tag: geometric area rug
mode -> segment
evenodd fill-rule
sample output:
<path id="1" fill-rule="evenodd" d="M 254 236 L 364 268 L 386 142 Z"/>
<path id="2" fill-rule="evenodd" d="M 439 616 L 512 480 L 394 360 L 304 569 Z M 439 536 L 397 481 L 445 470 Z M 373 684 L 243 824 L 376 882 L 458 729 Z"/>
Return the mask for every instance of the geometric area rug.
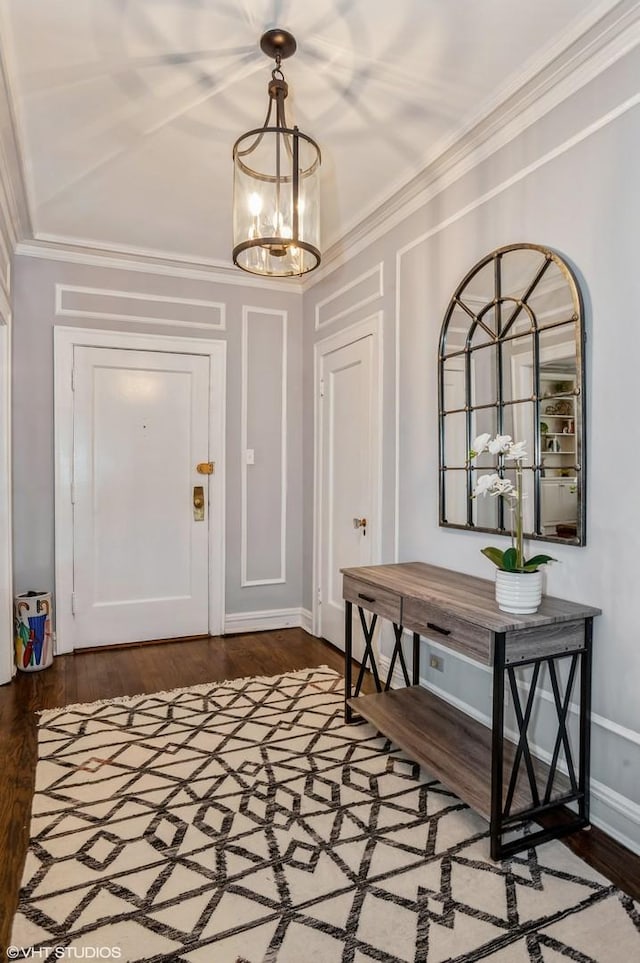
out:
<path id="1" fill-rule="evenodd" d="M 332 669 L 314 668 L 270 678 L 244 679 L 48 711 L 42 714 L 30 844 L 12 938 L 14 958 L 106 959 L 216 963 L 468 963 L 628 963 L 640 959 L 640 912 L 638 906 L 556 840 L 494 864 L 489 857 L 488 824 L 367 723 L 346 726 L 343 721 L 343 681 Z"/>

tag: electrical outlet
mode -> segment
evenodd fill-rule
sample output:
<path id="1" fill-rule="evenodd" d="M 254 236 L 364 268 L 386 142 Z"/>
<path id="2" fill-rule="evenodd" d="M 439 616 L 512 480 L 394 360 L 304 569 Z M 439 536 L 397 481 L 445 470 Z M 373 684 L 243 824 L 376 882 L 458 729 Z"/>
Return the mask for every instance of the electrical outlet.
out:
<path id="1" fill-rule="evenodd" d="M 429 664 L 432 669 L 442 672 L 444 672 L 444 659 L 434 654 L 431 654 Z"/>

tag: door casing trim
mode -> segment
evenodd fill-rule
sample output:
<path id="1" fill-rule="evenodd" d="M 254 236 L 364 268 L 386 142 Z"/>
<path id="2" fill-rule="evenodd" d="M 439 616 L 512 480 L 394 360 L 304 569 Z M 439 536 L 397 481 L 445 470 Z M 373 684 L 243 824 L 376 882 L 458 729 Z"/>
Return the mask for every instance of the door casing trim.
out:
<path id="1" fill-rule="evenodd" d="M 225 575 L 225 499 L 226 341 L 186 337 L 112 331 L 63 326 L 54 326 L 54 352 L 55 576 L 56 654 L 73 652 L 75 647 L 74 620 L 71 605 L 73 589 L 73 510 L 71 500 L 71 489 L 73 469 L 73 403 L 72 372 L 75 347 L 100 347 L 207 356 L 210 360 L 209 405 L 209 458 L 216 462 L 215 474 L 210 477 L 209 502 L 209 599 L 208 630 L 210 635 L 222 635 L 224 624 Z"/>
<path id="2" fill-rule="evenodd" d="M 322 567 L 322 450 L 323 428 L 321 396 L 321 367 L 323 357 L 367 336 L 374 336 L 375 377 L 377 381 L 377 397 L 374 409 L 374 432 L 373 459 L 375 483 L 372 495 L 372 514 L 375 523 L 373 527 L 373 564 L 381 560 L 382 544 L 381 520 L 382 516 L 382 445 L 383 421 L 383 312 L 379 311 L 368 317 L 316 342 L 314 346 L 314 482 L 313 515 L 312 631 L 315 636 L 321 636 L 321 605 L 320 598 L 322 591 L 321 579 Z"/>

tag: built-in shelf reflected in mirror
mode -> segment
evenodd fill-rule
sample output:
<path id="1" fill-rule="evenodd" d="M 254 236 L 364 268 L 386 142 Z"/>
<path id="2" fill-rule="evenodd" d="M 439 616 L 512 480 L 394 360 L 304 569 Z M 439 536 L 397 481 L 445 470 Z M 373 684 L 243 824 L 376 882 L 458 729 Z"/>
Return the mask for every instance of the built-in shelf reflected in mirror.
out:
<path id="1" fill-rule="evenodd" d="M 511 435 L 514 440 L 526 442 L 527 456 L 524 462 L 524 517 L 527 537 L 585 545 L 584 332 L 582 304 L 578 285 L 569 267 L 556 253 L 537 245 L 521 244 L 498 249 L 476 264 L 459 285 L 447 309 L 441 332 L 439 364 L 440 492 L 440 525 L 509 534 L 510 514 L 502 499 L 490 497 L 470 498 L 478 476 L 493 471 L 513 480 L 513 466 L 486 451 L 470 464 L 468 453 L 474 438 L 483 433 Z"/>

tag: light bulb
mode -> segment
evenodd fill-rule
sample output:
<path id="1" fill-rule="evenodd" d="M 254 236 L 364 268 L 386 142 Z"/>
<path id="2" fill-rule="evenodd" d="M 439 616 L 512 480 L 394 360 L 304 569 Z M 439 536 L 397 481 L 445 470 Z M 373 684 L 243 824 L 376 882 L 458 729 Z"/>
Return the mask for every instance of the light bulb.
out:
<path id="1" fill-rule="evenodd" d="M 254 192 L 250 195 L 249 200 L 249 209 L 251 214 L 256 217 L 261 213 L 263 205 L 262 199 L 260 195 Z"/>

